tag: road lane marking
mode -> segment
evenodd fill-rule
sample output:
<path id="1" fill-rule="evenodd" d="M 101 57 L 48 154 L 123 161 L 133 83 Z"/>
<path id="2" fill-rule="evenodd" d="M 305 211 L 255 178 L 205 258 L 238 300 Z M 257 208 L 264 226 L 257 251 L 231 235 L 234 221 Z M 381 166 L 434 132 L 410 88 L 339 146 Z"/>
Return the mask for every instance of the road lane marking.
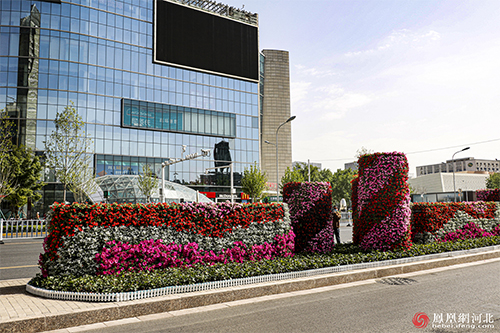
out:
<path id="1" fill-rule="evenodd" d="M 38 267 L 38 265 L 27 265 L 23 266 L 19 266 L 5 267 L 0 267 L 0 270 L 9 269 L 24 268 L 34 267 Z"/>
<path id="2" fill-rule="evenodd" d="M 43 240 L 44 239 L 40 239 L 40 241 L 36 242 L 30 242 L 18 241 L 21 239 L 9 238 L 3 238 L 3 241 L 5 241 L 7 240 L 8 242 L 1 245 L 7 246 L 5 245 L 13 245 L 36 244 L 41 244 Z M 12 240 L 19 240 L 16 242 L 9 242 Z"/>

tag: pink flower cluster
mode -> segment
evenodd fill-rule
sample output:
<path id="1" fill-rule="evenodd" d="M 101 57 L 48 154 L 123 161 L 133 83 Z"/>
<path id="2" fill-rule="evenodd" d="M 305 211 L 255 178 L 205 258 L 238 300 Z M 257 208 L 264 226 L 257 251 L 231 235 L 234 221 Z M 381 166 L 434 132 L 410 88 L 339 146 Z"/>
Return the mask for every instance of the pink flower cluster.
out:
<path id="1" fill-rule="evenodd" d="M 333 225 L 333 221 L 329 220 L 326 227 L 323 229 L 314 237 L 308 242 L 308 246 L 306 249 L 307 252 L 316 253 L 328 253 L 333 251 L 335 244 L 335 240 L 334 242 L 335 237 Z"/>
<path id="2" fill-rule="evenodd" d="M 447 234 L 443 237 L 436 241 L 440 242 L 444 242 L 460 240 L 471 239 L 485 237 L 500 236 L 500 226 L 498 225 L 490 232 L 486 232 L 485 230 L 478 227 L 473 221 L 463 226 L 463 228 Z"/>
<path id="3" fill-rule="evenodd" d="M 327 182 L 308 182 L 306 183 L 301 183 L 301 186 L 299 186 L 297 191 L 290 192 L 289 197 L 287 199 L 287 203 L 289 206 L 292 222 L 299 220 L 305 213 L 309 211 L 331 191 L 330 184 Z"/>
<path id="4" fill-rule="evenodd" d="M 480 190 L 476 191 L 477 195 L 477 200 L 480 201 L 500 201 L 500 189 L 489 189 L 485 190 Z"/>
<path id="5" fill-rule="evenodd" d="M 159 240 L 146 240 L 136 244 L 131 244 L 114 241 L 108 242 L 101 253 L 96 254 L 95 259 L 98 265 L 97 275 L 116 275 L 123 272 L 136 271 L 151 271 L 157 269 L 173 267 L 190 267 L 196 264 L 212 265 L 216 263 L 220 263 L 267 260 L 277 257 L 286 257 L 293 256 L 294 235 L 292 230 L 288 234 L 276 236 L 273 244 L 265 243 L 261 245 L 253 245 L 250 249 L 241 242 L 235 242 L 232 248 L 222 250 L 218 253 L 200 250 L 197 243 L 191 243 L 184 245 L 172 243 L 166 244 Z"/>
<path id="6" fill-rule="evenodd" d="M 408 197 L 405 203 L 399 206 L 396 206 L 389 216 L 388 216 L 378 224 L 375 225 L 364 237 L 361 242 L 360 247 L 364 249 L 375 249 L 383 251 L 391 250 L 396 245 L 401 242 L 401 238 L 406 239 L 409 234 L 409 224 L 411 213 L 410 204 L 410 198 Z"/>

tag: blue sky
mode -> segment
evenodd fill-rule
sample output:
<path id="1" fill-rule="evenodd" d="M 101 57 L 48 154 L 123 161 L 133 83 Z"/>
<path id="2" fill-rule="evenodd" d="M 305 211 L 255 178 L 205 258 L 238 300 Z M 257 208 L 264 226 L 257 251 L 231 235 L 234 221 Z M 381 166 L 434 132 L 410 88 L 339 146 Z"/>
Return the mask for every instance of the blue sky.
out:
<path id="1" fill-rule="evenodd" d="M 292 138 L 293 160 L 319 162 L 334 171 L 353 159 L 361 146 L 376 152 L 397 151 L 407 153 L 411 173 L 415 174 L 416 166 L 443 162 L 463 147 L 470 146 L 470 150 L 455 156 L 491 159 L 500 158 L 500 4 L 498 0 L 486 1 L 366 0 L 362 1 L 314 0 L 242 0 L 240 4 L 230 0 L 228 4 L 259 14 L 260 38 L 260 49 L 274 49 L 289 50 L 290 56 L 292 114 L 298 117 L 292 123 Z"/>

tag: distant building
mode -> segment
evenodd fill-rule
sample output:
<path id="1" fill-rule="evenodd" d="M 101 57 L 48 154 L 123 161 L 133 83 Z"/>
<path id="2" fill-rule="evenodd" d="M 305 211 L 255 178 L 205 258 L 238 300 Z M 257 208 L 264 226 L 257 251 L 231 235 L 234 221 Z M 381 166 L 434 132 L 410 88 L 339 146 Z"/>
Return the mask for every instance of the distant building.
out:
<path id="1" fill-rule="evenodd" d="M 358 169 L 358 163 L 356 162 L 349 162 L 351 163 L 346 163 L 344 164 L 344 168 L 345 170 L 350 169 L 355 170 L 353 171 L 357 171 Z"/>
<path id="2" fill-rule="evenodd" d="M 486 181 L 489 176 L 488 173 L 463 173 L 455 173 L 455 185 L 453 182 L 453 173 L 436 173 L 427 175 L 423 175 L 418 177 L 409 179 L 408 182 L 413 191 L 412 197 L 414 202 L 448 202 L 453 201 L 455 189 L 457 193 L 457 201 L 471 201 L 475 200 L 475 191 L 486 188 Z"/>
<path id="3" fill-rule="evenodd" d="M 472 157 L 467 157 L 465 158 L 455 159 L 456 167 L 455 172 L 477 172 L 496 173 L 500 172 L 500 161 L 496 160 L 476 159 Z M 417 177 L 424 175 L 439 173 L 453 173 L 453 160 L 448 160 L 439 164 L 426 165 L 422 166 L 417 166 Z"/>

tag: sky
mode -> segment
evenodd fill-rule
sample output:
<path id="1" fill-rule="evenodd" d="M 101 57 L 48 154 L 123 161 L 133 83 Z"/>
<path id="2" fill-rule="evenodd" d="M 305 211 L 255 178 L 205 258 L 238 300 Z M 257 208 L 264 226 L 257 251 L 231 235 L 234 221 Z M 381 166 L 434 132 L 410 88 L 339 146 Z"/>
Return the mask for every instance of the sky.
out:
<path id="1" fill-rule="evenodd" d="M 451 1 L 425 0 L 240 0 L 226 0 L 229 5 L 259 14 L 259 48 L 285 50 L 290 52 L 291 114 L 297 117 L 292 123 L 292 160 L 317 162 L 333 171 L 344 168 L 344 164 L 356 160 L 357 151 L 364 149 L 374 152 L 402 152 L 407 155 L 411 175 L 415 175 L 417 166 L 440 163 L 451 159 L 454 153 L 466 147 L 471 149 L 457 154 L 455 158 L 472 157 L 483 159 L 500 159 L 500 2 L 496 0 Z"/>

